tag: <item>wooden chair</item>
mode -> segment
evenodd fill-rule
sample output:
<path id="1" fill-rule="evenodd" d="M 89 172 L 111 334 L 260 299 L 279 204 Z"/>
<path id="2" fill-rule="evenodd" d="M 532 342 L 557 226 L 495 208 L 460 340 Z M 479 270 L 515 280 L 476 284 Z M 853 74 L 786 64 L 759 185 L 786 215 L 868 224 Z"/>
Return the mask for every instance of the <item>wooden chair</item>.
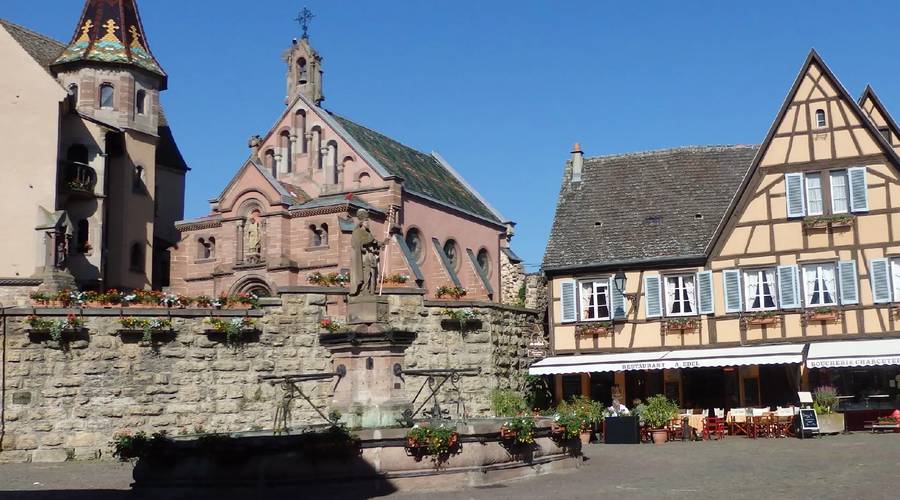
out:
<path id="1" fill-rule="evenodd" d="M 683 439 L 685 430 L 683 426 L 682 417 L 678 417 L 670 420 L 667 426 L 667 431 L 669 435 L 669 440 L 679 440 Z"/>
<path id="2" fill-rule="evenodd" d="M 733 409 L 729 414 L 729 425 L 730 427 L 729 432 L 733 435 L 738 435 L 742 434 L 751 438 L 753 437 L 753 428 L 751 420 L 744 409 Z"/>
<path id="3" fill-rule="evenodd" d="M 715 417 L 704 418 L 702 435 L 703 433 L 703 438 L 709 440 L 713 434 L 716 436 L 718 440 L 725 438 L 725 421 L 723 418 Z"/>

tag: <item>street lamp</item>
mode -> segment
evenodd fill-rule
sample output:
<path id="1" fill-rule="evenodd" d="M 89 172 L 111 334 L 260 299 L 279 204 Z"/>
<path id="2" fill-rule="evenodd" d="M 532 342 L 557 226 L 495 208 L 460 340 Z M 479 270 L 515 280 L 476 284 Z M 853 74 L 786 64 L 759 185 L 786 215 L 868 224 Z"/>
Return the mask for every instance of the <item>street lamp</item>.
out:
<path id="1" fill-rule="evenodd" d="M 613 281 L 615 287 L 619 293 L 624 295 L 625 283 L 626 277 L 625 273 L 620 269 L 614 276 Z"/>

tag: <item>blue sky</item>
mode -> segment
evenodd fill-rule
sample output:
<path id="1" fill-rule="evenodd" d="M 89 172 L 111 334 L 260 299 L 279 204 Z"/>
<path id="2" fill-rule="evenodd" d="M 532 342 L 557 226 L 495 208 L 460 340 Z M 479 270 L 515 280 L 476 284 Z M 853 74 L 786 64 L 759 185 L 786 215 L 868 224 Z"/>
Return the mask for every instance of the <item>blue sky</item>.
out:
<path id="1" fill-rule="evenodd" d="M 188 177 L 186 216 L 206 214 L 208 199 L 218 194 L 247 155 L 246 138 L 266 131 L 283 109 L 284 68 L 280 55 L 300 29 L 292 19 L 305 4 L 316 13 L 310 38 L 324 58 L 326 107 L 419 149 L 439 152 L 503 213 L 519 223 L 513 246 L 533 270 L 540 263 L 552 220 L 563 165 L 574 141 L 580 141 L 588 156 L 698 144 L 748 144 L 761 142 L 809 48 L 815 47 L 854 97 L 870 82 L 891 112 L 900 115 L 900 44 L 896 44 L 900 2 L 788 1 L 720 2 L 482 1 L 260 0 L 138 0 L 152 50 L 170 76 L 169 90 L 161 97 L 183 153 L 193 170 Z M 67 42 L 82 8 L 81 0 L 3 0 L 0 16 Z"/>

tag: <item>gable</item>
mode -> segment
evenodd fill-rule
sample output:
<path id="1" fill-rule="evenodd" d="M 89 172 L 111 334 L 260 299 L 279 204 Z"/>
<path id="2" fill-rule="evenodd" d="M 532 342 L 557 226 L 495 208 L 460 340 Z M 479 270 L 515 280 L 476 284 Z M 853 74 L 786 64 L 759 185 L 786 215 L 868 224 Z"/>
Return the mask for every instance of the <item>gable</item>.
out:
<path id="1" fill-rule="evenodd" d="M 871 86 L 867 86 L 859 100 L 859 105 L 873 123 L 878 130 L 897 153 L 900 154 L 900 128 L 875 93 Z"/>
<path id="2" fill-rule="evenodd" d="M 218 198 L 217 212 L 224 213 L 236 209 L 238 204 L 254 193 L 257 199 L 264 198 L 271 205 L 283 205 L 288 206 L 306 198 L 305 193 L 298 193 L 294 196 L 260 166 L 249 159 L 245 164 L 234 176 Z"/>
<path id="3" fill-rule="evenodd" d="M 858 104 L 854 101 L 815 51 L 811 51 L 789 92 L 731 206 L 719 227 L 717 236 L 711 243 L 711 257 L 727 255 L 764 255 L 769 252 L 799 250 L 811 246 L 809 238 L 804 239 L 801 223 L 796 216 L 788 216 L 786 204 L 785 173 L 801 173 L 808 170 L 848 169 L 852 167 L 867 166 L 870 172 L 877 173 L 879 180 L 870 175 L 868 191 L 887 189 L 883 182 L 897 174 L 900 159 Z M 817 113 L 820 109 L 824 116 L 824 123 L 818 123 Z"/>

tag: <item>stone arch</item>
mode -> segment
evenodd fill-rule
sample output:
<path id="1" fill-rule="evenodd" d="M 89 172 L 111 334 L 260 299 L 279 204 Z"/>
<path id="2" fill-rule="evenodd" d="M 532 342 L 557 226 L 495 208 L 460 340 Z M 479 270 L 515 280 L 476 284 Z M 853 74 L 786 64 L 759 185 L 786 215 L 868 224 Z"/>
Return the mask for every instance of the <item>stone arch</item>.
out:
<path id="1" fill-rule="evenodd" d="M 275 295 L 276 288 L 266 281 L 264 277 L 255 274 L 243 277 L 236 281 L 231 287 L 229 291 L 229 295 L 236 295 L 242 293 L 254 293 L 259 297 L 270 297 Z"/>

